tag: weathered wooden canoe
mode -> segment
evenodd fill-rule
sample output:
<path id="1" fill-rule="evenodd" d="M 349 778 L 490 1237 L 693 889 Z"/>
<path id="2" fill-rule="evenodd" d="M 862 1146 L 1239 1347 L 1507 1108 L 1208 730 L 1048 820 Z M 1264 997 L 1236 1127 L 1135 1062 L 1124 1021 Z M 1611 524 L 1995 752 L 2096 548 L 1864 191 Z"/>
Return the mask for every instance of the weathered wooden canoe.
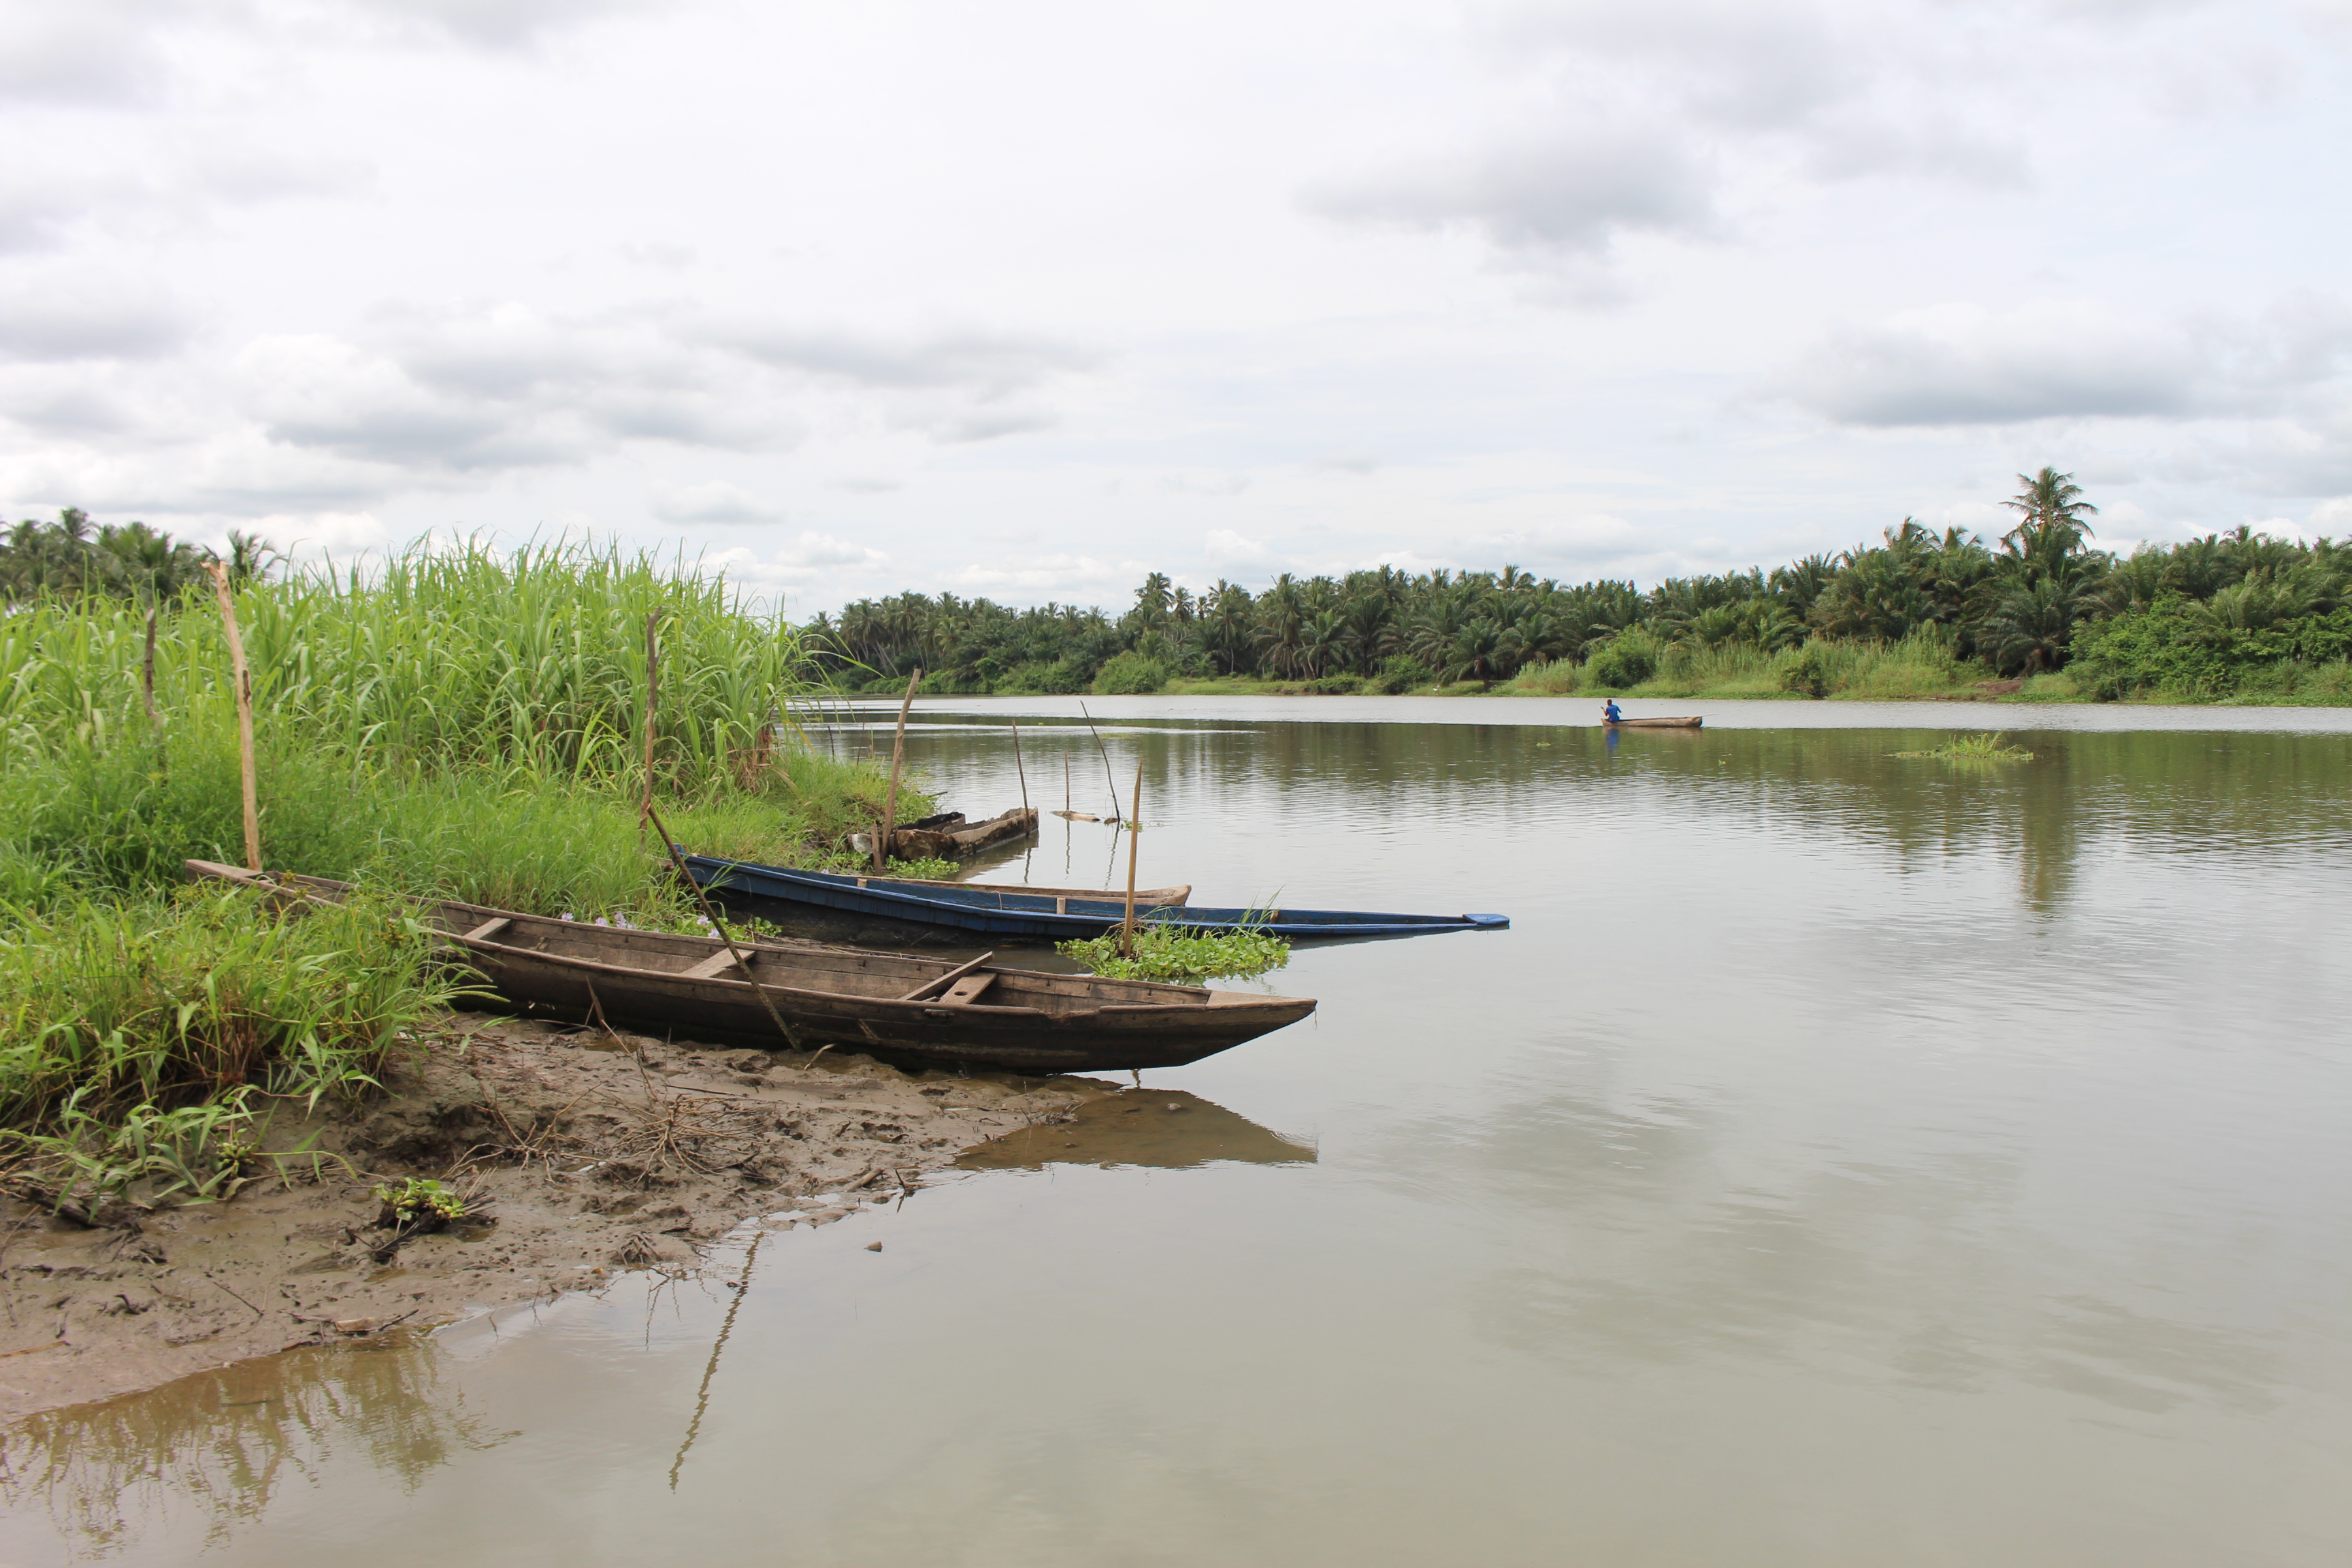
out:
<path id="1" fill-rule="evenodd" d="M 1616 729 L 1630 728 L 1696 729 L 1702 727 L 1703 716 L 1684 717 L 1631 718 L 1613 721 L 1603 720 L 1603 728 Z"/>
<path id="2" fill-rule="evenodd" d="M 949 858 L 973 853 L 991 846 L 1033 835 L 1036 831 L 1038 814 L 1034 808 L 1015 808 L 986 821 L 969 825 L 960 813 L 898 826 L 890 836 L 891 855 L 908 860 L 933 858 Z"/>
<path id="3" fill-rule="evenodd" d="M 686 855 L 688 872 L 728 910 L 773 921 L 799 934 L 877 944 L 965 946 L 982 942 L 1024 941 L 1040 943 L 1099 936 L 1124 921 L 1123 894 L 874 879 L 767 866 L 706 856 Z M 1452 931 L 1503 929 L 1509 920 L 1496 913 L 1441 916 L 1361 911 L 1210 908 L 1169 904 L 1146 908 L 1139 893 L 1138 921 L 1221 931 L 1251 926 L 1291 940 L 1321 940 L 1413 935 Z"/>
<path id="4" fill-rule="evenodd" d="M 499 995 L 525 1014 L 766 1047 L 784 1045 L 758 993 L 762 992 L 807 1049 L 826 1044 L 930 1060 L 1040 1074 L 1166 1068 L 1191 1063 L 1312 1015 L 1315 1000 L 1028 971 L 986 963 L 964 965 L 947 958 L 774 941 L 738 942 L 758 981 L 742 976 L 724 943 L 712 937 L 679 936 L 528 915 L 453 901 L 418 900 L 419 910 Z M 189 875 L 274 889 L 288 898 L 335 902 L 350 892 L 346 883 L 190 860 Z"/>

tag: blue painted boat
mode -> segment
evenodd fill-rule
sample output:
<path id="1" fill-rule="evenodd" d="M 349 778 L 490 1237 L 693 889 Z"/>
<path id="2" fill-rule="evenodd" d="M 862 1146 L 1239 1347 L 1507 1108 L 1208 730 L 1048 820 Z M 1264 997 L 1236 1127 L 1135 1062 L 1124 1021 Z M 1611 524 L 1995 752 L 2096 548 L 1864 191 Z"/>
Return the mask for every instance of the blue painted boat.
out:
<path id="1" fill-rule="evenodd" d="M 687 855 L 688 873 L 730 912 L 767 920 L 793 931 L 860 945 L 975 945 L 1024 938 L 1041 943 L 1100 936 L 1123 921 L 1123 895 L 899 880 L 774 867 L 713 857 Z M 1180 903 L 1148 904 L 1139 900 L 1138 922 L 1226 931 L 1249 926 L 1294 941 L 1381 938 L 1508 927 L 1508 918 L 1498 914 L 1422 915 L 1361 911 L 1187 907 Z"/>

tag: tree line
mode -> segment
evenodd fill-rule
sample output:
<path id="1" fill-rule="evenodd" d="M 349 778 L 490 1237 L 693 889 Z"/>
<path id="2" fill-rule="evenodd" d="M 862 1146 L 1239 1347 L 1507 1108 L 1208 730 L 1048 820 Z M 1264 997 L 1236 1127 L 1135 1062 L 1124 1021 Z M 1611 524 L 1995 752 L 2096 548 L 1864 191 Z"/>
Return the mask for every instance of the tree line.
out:
<path id="1" fill-rule="evenodd" d="M 1390 567 L 1303 580 L 1286 573 L 1259 593 L 1225 580 L 1198 595 L 1154 572 L 1122 615 L 1057 604 L 1029 609 L 919 592 L 858 601 L 805 627 L 837 685 L 894 684 L 919 667 L 931 691 L 1024 692 L 1155 689 L 1174 677 L 1253 676 L 1346 691 L 1509 679 L 1532 666 L 1610 660 L 1602 685 L 1637 685 L 1659 649 L 1682 645 L 1779 653 L 1813 641 L 1895 643 L 1927 631 L 1947 638 L 1955 656 L 2011 677 L 2065 668 L 2087 633 L 2133 617 L 2172 623 L 2174 641 L 2253 630 L 2320 662 L 2343 656 L 2326 626 L 2301 643 L 2293 625 L 2342 611 L 2352 570 L 2352 542 L 2305 544 L 2237 530 L 2119 556 L 2093 544 L 2095 510 L 2072 476 L 2045 466 L 2005 502 L 2016 523 L 1993 542 L 1958 527 L 1936 531 L 1907 517 L 1875 543 L 1772 568 L 1668 579 L 1647 590 L 1613 579 L 1567 584 L 1520 571 L 1410 574 Z"/>
<path id="2" fill-rule="evenodd" d="M 86 510 L 68 507 L 53 521 L 25 520 L 0 531 L 0 603 L 14 608 L 48 598 L 110 597 L 132 600 L 151 607 L 169 607 L 191 593 L 209 591 L 205 563 L 218 558 L 226 567 L 233 584 L 262 575 L 278 552 L 255 535 L 231 531 L 225 557 L 137 521 L 95 526 Z"/>

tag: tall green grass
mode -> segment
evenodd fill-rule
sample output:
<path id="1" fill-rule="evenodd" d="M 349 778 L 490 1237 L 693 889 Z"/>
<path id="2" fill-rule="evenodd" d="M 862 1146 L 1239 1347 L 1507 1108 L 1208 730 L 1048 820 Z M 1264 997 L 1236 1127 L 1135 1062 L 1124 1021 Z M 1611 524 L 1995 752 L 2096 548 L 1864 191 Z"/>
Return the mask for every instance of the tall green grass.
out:
<path id="1" fill-rule="evenodd" d="M 69 1105 L 86 1116 L 196 1105 L 235 1089 L 310 1100 L 361 1086 L 376 1072 L 397 1035 L 464 988 L 443 966 L 429 931 L 383 900 L 362 898 L 334 909 L 280 913 L 242 889 L 190 887 L 158 903 L 70 900 L 0 921 L 0 1123 L 24 1128 L 56 1124 Z"/>
<path id="2" fill-rule="evenodd" d="M 415 548 L 370 565 L 247 586 L 236 600 L 261 728 L 356 757 L 509 774 L 531 782 L 616 780 L 640 772 L 647 615 L 661 612 L 658 773 L 667 786 L 691 792 L 751 768 L 787 703 L 808 689 L 804 649 L 788 623 L 747 613 L 720 577 L 574 544 L 525 547 L 506 556 L 472 542 L 448 552 Z M 124 600 L 50 601 L 0 619 L 0 746 L 21 757 L 75 739 L 99 748 L 144 739 L 142 611 Z M 234 699 L 225 636 L 211 603 L 199 600 L 159 621 L 154 675 L 157 701 L 172 731 L 215 730 L 228 721 Z"/>
<path id="3" fill-rule="evenodd" d="M 811 751 L 790 721 L 811 673 L 793 628 L 748 609 L 720 578 L 683 564 L 563 544 L 500 554 L 472 542 L 444 553 L 413 549 L 371 565 L 246 587 L 236 600 L 256 697 L 262 848 L 268 866 L 354 881 L 378 894 L 432 894 L 538 912 L 676 921 L 689 912 L 663 848 L 641 825 L 646 616 L 661 615 L 656 784 L 670 829 L 695 849 L 767 861 L 800 859 L 876 821 L 884 787 L 874 768 Z M 230 659 L 213 605 L 165 612 L 156 628 L 149 719 L 144 615 L 127 604 L 89 598 L 0 614 L 0 1125 L 133 1129 L 235 1098 L 367 1085 L 384 1047 L 448 999 L 386 903 L 363 901 L 353 913 L 290 922 L 248 900 L 183 889 L 184 859 L 242 860 L 242 813 Z M 920 816 L 928 798 L 902 791 L 901 812 Z"/>

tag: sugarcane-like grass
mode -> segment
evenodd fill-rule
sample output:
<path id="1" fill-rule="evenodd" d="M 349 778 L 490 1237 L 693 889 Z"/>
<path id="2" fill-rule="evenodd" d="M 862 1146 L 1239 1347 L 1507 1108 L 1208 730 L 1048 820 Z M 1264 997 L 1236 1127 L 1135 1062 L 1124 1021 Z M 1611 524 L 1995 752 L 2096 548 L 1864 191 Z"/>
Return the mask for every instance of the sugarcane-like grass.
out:
<path id="1" fill-rule="evenodd" d="M 363 894 L 344 910 L 290 918 L 249 897 L 184 886 L 184 859 L 244 859 L 233 689 L 220 619 L 209 605 L 168 610 L 158 620 L 149 720 L 143 611 L 102 598 L 42 603 L 0 616 L 0 1113 L 14 1150 L 121 1186 L 176 1164 L 183 1187 L 219 1177 L 205 1150 L 254 1148 L 252 1114 L 291 1096 L 308 1103 L 369 1091 L 389 1051 L 420 1037 L 459 985 L 400 913 L 402 895 L 443 897 L 520 910 L 693 930 L 699 915 L 642 820 L 646 616 L 661 616 L 654 780 L 663 819 L 698 851 L 773 863 L 814 860 L 878 816 L 884 784 L 873 767 L 809 747 L 793 722 L 808 670 L 796 633 L 690 565 L 564 545 L 499 553 L 471 546 L 247 586 L 236 603 L 254 679 L 264 854 L 268 866 L 356 882 Z M 901 791 L 901 816 L 927 814 L 930 802 Z"/>

